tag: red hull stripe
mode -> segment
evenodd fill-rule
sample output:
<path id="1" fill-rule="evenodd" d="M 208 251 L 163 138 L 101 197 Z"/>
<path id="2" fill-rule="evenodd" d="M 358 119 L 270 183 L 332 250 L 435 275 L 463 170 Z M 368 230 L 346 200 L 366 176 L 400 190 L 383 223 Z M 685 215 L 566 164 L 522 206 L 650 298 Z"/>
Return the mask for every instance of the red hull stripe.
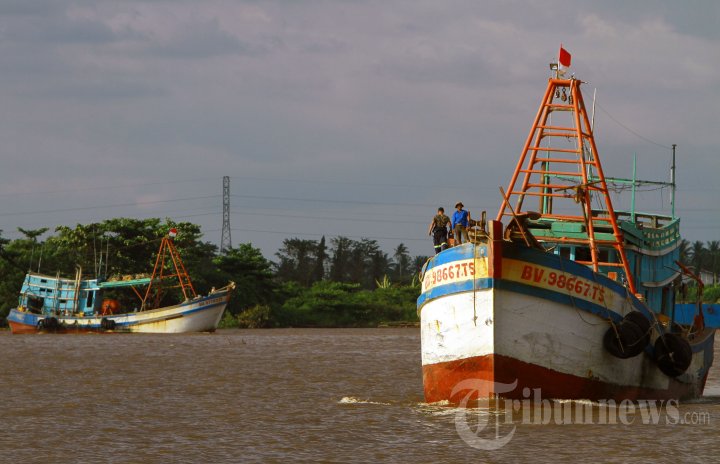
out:
<path id="1" fill-rule="evenodd" d="M 8 321 L 12 334 L 33 334 L 38 333 L 37 327 L 31 325 Z M 95 328 L 85 329 L 63 328 L 59 328 L 55 333 L 75 333 L 79 334 L 84 333 L 113 333 L 111 332 L 106 332 L 97 327 Z"/>
<path id="2" fill-rule="evenodd" d="M 454 361 L 423 366 L 423 377 L 425 398 L 427 402 L 436 402 L 445 400 L 455 404 L 460 403 L 468 394 L 468 390 L 452 393 L 457 384 L 467 379 L 480 379 L 487 388 L 480 388 L 472 397 L 489 397 L 495 394 L 492 387 L 492 382 L 509 385 L 517 380 L 517 385 L 512 391 L 501 395 L 506 398 L 515 399 L 532 399 L 532 389 L 540 388 L 542 398 L 602 400 L 647 399 L 681 399 L 697 397 L 696 388 L 702 392 L 707 374 L 707 370 L 698 385 L 686 384 L 670 378 L 668 389 L 655 389 L 611 384 L 592 377 L 592 373 L 588 371 L 588 377 L 580 377 L 560 372 L 500 355 L 486 355 Z M 530 394 L 523 393 L 524 388 L 530 388 Z"/>
<path id="3" fill-rule="evenodd" d="M 17 334 L 36 333 L 37 331 L 37 327 L 26 324 L 23 324 L 11 321 L 7 321 L 10 327 L 13 334 Z"/>

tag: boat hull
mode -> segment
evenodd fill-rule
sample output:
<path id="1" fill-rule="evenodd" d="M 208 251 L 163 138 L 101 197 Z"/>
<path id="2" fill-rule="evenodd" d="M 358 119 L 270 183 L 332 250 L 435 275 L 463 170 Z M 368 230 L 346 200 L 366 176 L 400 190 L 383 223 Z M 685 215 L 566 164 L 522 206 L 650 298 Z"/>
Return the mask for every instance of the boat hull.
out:
<path id="1" fill-rule="evenodd" d="M 210 332 L 215 331 L 221 319 L 230 297 L 233 288 L 229 287 L 178 305 L 152 310 L 104 316 L 81 317 L 57 315 L 57 326 L 50 328 L 43 328 L 41 322 L 48 316 L 12 309 L 7 319 L 13 334 L 46 332 L 61 333 L 120 332 L 145 333 L 165 333 Z"/>
<path id="2" fill-rule="evenodd" d="M 697 334 L 691 342 L 693 352 L 691 365 L 685 373 L 675 378 L 664 375 L 654 362 L 652 345 L 639 355 L 629 359 L 617 359 L 603 348 L 603 336 L 610 326 L 609 320 L 617 322 L 630 311 L 641 311 L 651 318 L 646 307 L 619 284 L 587 268 L 554 255 L 529 249 L 497 250 L 490 244 L 467 244 L 440 254 L 426 267 L 419 305 L 421 324 L 423 377 L 425 395 L 427 402 L 448 401 L 459 404 L 469 393 L 478 397 L 500 396 L 521 399 L 532 398 L 536 390 L 544 398 L 603 400 L 683 399 L 701 396 L 713 356 L 714 331 L 708 328 Z M 474 380 L 472 393 L 457 387 L 465 380 Z M 461 272 L 465 263 L 473 274 Z M 558 281 L 573 283 L 559 287 Z M 653 341 L 659 334 L 654 328 Z"/>

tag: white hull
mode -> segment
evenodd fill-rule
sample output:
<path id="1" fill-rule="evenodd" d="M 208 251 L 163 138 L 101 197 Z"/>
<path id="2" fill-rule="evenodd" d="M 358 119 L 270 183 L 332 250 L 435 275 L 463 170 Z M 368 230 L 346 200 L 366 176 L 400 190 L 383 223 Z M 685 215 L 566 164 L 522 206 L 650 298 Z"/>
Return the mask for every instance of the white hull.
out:
<path id="1" fill-rule="evenodd" d="M 426 399 L 430 401 L 452 400 L 454 386 L 465 380 L 476 379 L 507 384 L 517 383 L 516 391 L 506 396 L 520 397 L 524 388 L 540 388 L 548 398 L 583 399 L 616 399 L 689 398 L 701 395 L 712 358 L 714 331 L 706 329 L 691 339 L 692 357 L 690 367 L 677 377 L 669 377 L 660 370 L 653 356 L 652 345 L 636 356 L 626 359 L 615 357 L 604 348 L 603 337 L 610 327 L 609 318 L 617 322 L 625 315 L 638 310 L 642 303 L 630 296 L 622 286 L 605 278 L 594 279 L 585 267 L 580 274 L 554 270 L 547 264 L 529 263 L 516 258 L 502 260 L 502 279 L 495 279 L 487 270 L 486 258 L 482 253 L 474 258 L 474 272 L 457 274 L 458 264 L 465 262 L 472 249 L 455 251 L 457 257 L 449 255 L 426 271 L 422 294 L 419 301 L 421 325 L 421 352 Z M 660 336 L 658 325 L 654 325 L 650 339 L 652 343 Z M 438 275 L 451 267 L 454 271 L 439 281 Z M 573 282 L 568 288 L 557 286 L 558 281 Z"/>
<path id="2" fill-rule="evenodd" d="M 57 315 L 58 327 L 54 330 L 44 330 L 64 333 L 81 332 L 121 332 L 144 333 L 177 333 L 215 331 L 219 323 L 229 300 L 234 284 L 205 296 L 173 306 L 152 310 L 103 316 L 80 317 Z M 40 330 L 39 323 L 48 317 L 37 314 L 13 309 L 8 317 L 13 333 L 33 333 Z M 110 322 L 112 327 L 108 328 Z"/>

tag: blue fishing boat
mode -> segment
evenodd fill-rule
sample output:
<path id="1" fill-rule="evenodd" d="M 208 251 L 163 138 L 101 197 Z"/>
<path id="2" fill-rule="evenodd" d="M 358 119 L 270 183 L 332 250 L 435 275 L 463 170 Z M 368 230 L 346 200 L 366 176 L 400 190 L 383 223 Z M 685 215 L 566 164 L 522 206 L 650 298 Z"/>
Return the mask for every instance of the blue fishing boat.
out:
<path id="1" fill-rule="evenodd" d="M 197 294 L 173 241 L 176 232 L 173 228 L 168 236 L 162 239 L 152 276 L 122 276 L 106 280 L 95 278 L 83 278 L 82 270 L 79 266 L 73 279 L 32 273 L 26 274 L 20 293 L 18 306 L 10 311 L 7 319 L 13 333 L 64 333 L 119 332 L 171 333 L 215 331 L 235 287 L 233 281 L 221 289 L 213 289 L 205 296 Z M 104 297 L 109 290 L 130 289 L 137 298 L 133 306 L 123 309 L 117 299 Z M 178 288 L 184 299 L 176 304 L 161 306 L 164 295 Z"/>
<path id="2" fill-rule="evenodd" d="M 701 312 L 690 310 L 679 318 L 675 310 L 675 296 L 684 272 L 679 262 L 680 221 L 675 214 L 674 148 L 670 183 L 652 182 L 672 190 L 672 213 L 668 214 L 636 213 L 634 199 L 630 211 L 616 211 L 611 200 L 609 185 L 623 183 L 632 196 L 645 181 L 605 177 L 583 97 L 580 79 L 551 76 L 507 190 L 501 189 L 502 201 L 495 221 L 480 221 L 470 233 L 470 242 L 444 251 L 429 260 L 423 271 L 422 290 L 418 302 L 421 327 L 423 381 L 426 400 L 459 403 L 467 396 L 466 385 L 473 385 L 475 395 L 526 399 L 523 392 L 538 391 L 546 398 L 604 400 L 681 399 L 701 396 L 713 358 L 714 328 L 706 326 Z"/>

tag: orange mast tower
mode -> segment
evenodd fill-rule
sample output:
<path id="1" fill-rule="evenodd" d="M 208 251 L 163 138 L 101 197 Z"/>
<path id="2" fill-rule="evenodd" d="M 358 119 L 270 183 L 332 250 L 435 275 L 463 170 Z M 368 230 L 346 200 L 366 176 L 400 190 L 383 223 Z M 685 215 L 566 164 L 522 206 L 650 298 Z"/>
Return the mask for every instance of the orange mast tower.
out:
<path id="1" fill-rule="evenodd" d="M 632 293 L 636 292 L 634 280 L 629 268 L 623 244 L 623 235 L 619 227 L 610 196 L 580 88 L 582 82 L 573 77 L 566 79 L 560 78 L 556 70 L 555 76 L 550 78 L 542 101 L 497 215 L 497 220 L 524 212 L 524 199 L 531 196 L 539 198 L 540 220 L 545 219 L 581 225 L 575 230 L 585 230 L 583 236 L 559 237 L 549 231 L 545 237 L 534 231 L 535 238 L 542 241 L 582 245 L 590 248 L 590 261 L 577 261 L 589 265 L 597 273 L 600 266 L 618 267 L 623 270 L 629 288 Z M 612 247 L 616 251 L 617 261 L 602 260 L 599 247 Z M 612 232 L 612 240 L 597 239 L 597 231 Z M 559 203 L 571 203 L 575 206 L 565 208 Z M 597 208 L 592 207 L 593 200 L 597 203 Z M 510 204 L 515 199 L 515 207 Z M 556 121 L 551 120 L 556 114 Z"/>
<path id="2" fill-rule="evenodd" d="M 186 270 L 179 253 L 174 244 L 174 239 L 177 234 L 177 230 L 173 228 L 169 230 L 169 234 L 162 238 L 155 265 L 153 270 L 153 274 L 142 302 L 142 308 L 146 309 L 147 300 L 150 296 L 154 283 L 160 283 L 167 279 L 176 278 L 178 282 L 174 285 L 159 285 L 155 292 L 154 307 L 158 307 L 164 290 L 168 288 L 180 288 L 186 300 L 197 297 L 197 295 L 190 278 Z M 167 265 L 168 258 L 169 256 L 172 266 Z"/>

